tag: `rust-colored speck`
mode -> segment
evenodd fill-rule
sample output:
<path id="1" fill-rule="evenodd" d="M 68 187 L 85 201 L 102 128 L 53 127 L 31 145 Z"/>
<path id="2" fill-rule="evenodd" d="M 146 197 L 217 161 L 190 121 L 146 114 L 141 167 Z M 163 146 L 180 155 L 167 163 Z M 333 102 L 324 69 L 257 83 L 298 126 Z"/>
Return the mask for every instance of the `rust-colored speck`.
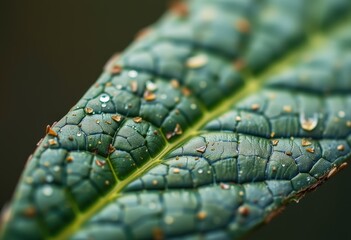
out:
<path id="1" fill-rule="evenodd" d="M 108 150 L 109 154 L 110 154 L 116 151 L 116 148 L 111 144 L 110 143 Z"/>
<path id="2" fill-rule="evenodd" d="M 134 117 L 133 120 L 135 123 L 141 123 L 142 121 L 142 117 Z"/>
<path id="3" fill-rule="evenodd" d="M 86 106 L 85 111 L 87 114 L 92 114 L 94 110 L 92 108 L 88 107 L 87 108 Z"/>
<path id="4" fill-rule="evenodd" d="M 279 142 L 279 140 L 275 139 L 276 140 L 272 140 L 272 144 L 273 146 L 277 146 Z"/>
<path id="5" fill-rule="evenodd" d="M 72 156 L 68 156 L 66 159 L 67 162 L 73 162 L 74 158 Z"/>
<path id="6" fill-rule="evenodd" d="M 156 99 L 156 95 L 152 92 L 148 90 L 147 89 L 144 93 L 144 99 L 147 101 L 154 101 Z"/>
<path id="7" fill-rule="evenodd" d="M 207 147 L 206 146 L 202 146 L 196 149 L 196 151 L 200 153 L 204 153 L 205 152 Z"/>
<path id="8" fill-rule="evenodd" d="M 244 33 L 249 33 L 251 29 L 251 27 L 249 21 L 247 19 L 241 18 L 242 19 L 238 19 L 235 23 L 235 26 L 239 32 Z"/>
<path id="9" fill-rule="evenodd" d="M 106 164 L 106 162 L 101 160 L 96 159 L 95 162 L 97 166 L 102 167 Z"/>
<path id="10" fill-rule="evenodd" d="M 241 214 L 243 216 L 248 216 L 250 212 L 249 208 L 246 206 L 240 206 L 238 210 L 239 214 Z"/>
<path id="11" fill-rule="evenodd" d="M 52 129 L 50 125 L 47 125 L 46 129 L 46 133 L 51 136 L 55 136 L 54 137 L 58 136 L 57 132 L 56 131 Z"/>
<path id="12" fill-rule="evenodd" d="M 312 143 L 308 140 L 304 138 L 301 140 L 301 145 L 304 146 L 310 146 Z"/>
<path id="13" fill-rule="evenodd" d="M 170 11 L 179 16 L 180 16 L 184 17 L 188 15 L 188 7 L 183 1 L 177 0 L 172 0 L 170 3 Z"/>
<path id="14" fill-rule="evenodd" d="M 204 220 L 207 216 L 207 213 L 205 211 L 201 211 L 197 214 L 197 218 L 200 220 Z"/>
<path id="15" fill-rule="evenodd" d="M 110 117 L 113 119 L 111 120 L 114 120 L 116 122 L 120 122 L 122 120 L 122 116 L 120 115 L 114 115 Z"/>

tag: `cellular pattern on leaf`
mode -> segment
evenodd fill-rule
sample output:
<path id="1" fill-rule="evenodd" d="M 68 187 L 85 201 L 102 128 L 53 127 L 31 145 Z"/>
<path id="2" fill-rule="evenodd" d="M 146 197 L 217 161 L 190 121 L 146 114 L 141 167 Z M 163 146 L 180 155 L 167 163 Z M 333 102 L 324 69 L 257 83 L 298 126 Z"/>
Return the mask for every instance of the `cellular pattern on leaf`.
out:
<path id="1" fill-rule="evenodd" d="M 237 239 L 255 227 L 272 219 L 290 200 L 297 200 L 344 167 L 351 154 L 351 36 L 347 31 L 351 23 L 334 23 L 350 11 L 351 5 L 347 0 L 319 0 L 317 5 L 301 0 L 294 1 L 282 0 L 250 1 L 228 0 L 195 0 L 174 2 L 170 9 L 158 23 L 142 31 L 134 43 L 122 53 L 111 59 L 100 78 L 64 118 L 47 129 L 47 134 L 29 160 L 17 189 L 4 225 L 3 239 L 40 239 L 45 238 L 100 239 L 178 239 Z"/>

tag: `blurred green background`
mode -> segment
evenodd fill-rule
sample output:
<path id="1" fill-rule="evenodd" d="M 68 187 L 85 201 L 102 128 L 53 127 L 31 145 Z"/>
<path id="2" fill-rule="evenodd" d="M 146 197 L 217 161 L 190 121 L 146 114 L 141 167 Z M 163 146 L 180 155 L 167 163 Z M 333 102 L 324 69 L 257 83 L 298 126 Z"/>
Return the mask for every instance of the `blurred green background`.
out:
<path id="1" fill-rule="evenodd" d="M 100 74 L 104 64 L 113 53 L 121 51 L 131 42 L 138 30 L 155 21 L 166 8 L 168 2 L 159 0 L 131 0 L 127 1 L 109 0 L 96 1 L 90 0 L 59 1 L 29 0 L 2 0 L 0 4 L 0 127 L 1 134 L 0 143 L 1 156 L 0 171 L 0 208 L 9 201 L 27 158 L 33 151 L 39 139 L 44 136 L 45 126 L 60 119 L 73 106 Z M 292 204 L 284 212 L 270 224 L 249 236 L 248 239 L 351 239 L 351 232 L 348 228 L 351 216 L 351 194 L 349 182 L 351 178 L 351 169 L 346 169 L 316 191 L 308 195 L 298 204 Z"/>

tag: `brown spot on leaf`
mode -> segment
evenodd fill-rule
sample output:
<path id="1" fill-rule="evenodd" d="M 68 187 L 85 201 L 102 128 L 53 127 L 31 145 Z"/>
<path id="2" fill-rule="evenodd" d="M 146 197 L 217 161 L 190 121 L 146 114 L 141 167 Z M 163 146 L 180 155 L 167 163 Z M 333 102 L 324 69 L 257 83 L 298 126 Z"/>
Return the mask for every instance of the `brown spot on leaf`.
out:
<path id="1" fill-rule="evenodd" d="M 87 114 L 92 114 L 94 110 L 92 108 L 88 107 L 87 108 L 86 106 L 85 111 Z"/>
<path id="2" fill-rule="evenodd" d="M 196 149 L 196 151 L 200 153 L 204 153 L 206 150 L 207 146 L 202 146 Z"/>
<path id="3" fill-rule="evenodd" d="M 70 163 L 68 162 L 73 162 L 74 158 L 72 156 L 68 156 L 66 159 L 67 162 Z"/>
<path id="4" fill-rule="evenodd" d="M 301 145 L 304 146 L 310 146 L 312 143 L 308 140 L 304 138 L 301 140 Z"/>
<path id="5" fill-rule="evenodd" d="M 234 61 L 233 65 L 235 69 L 239 71 L 243 70 L 246 66 L 246 64 L 244 60 L 242 59 L 238 59 Z"/>
<path id="6" fill-rule="evenodd" d="M 114 120 L 116 122 L 120 122 L 122 120 L 122 116 L 120 115 L 114 115 L 110 117 L 113 119 L 111 120 Z"/>
<path id="7" fill-rule="evenodd" d="M 56 131 L 52 129 L 50 125 L 47 125 L 46 129 L 46 133 L 51 136 L 55 136 L 54 137 L 58 136 L 57 132 Z"/>
<path id="8" fill-rule="evenodd" d="M 199 213 L 198 211 L 197 217 L 199 220 L 203 220 L 207 217 L 207 213 L 204 211 L 200 211 Z"/>
<path id="9" fill-rule="evenodd" d="M 142 117 L 134 117 L 133 120 L 135 123 L 141 123 L 142 121 Z"/>
<path id="10" fill-rule="evenodd" d="M 170 11 L 179 16 L 184 17 L 188 15 L 188 7 L 183 1 L 177 0 L 172 0 L 170 3 Z"/>
<path id="11" fill-rule="evenodd" d="M 31 218 L 35 216 L 36 214 L 36 209 L 32 206 L 30 206 L 24 209 L 24 215 L 27 217 Z"/>
<path id="12" fill-rule="evenodd" d="M 178 80 L 174 79 L 172 79 L 171 82 L 170 81 L 172 87 L 175 88 L 179 88 L 180 85 Z"/>
<path id="13" fill-rule="evenodd" d="M 109 154 L 110 154 L 116 151 L 116 148 L 111 144 L 110 143 L 108 150 Z"/>
<path id="14" fill-rule="evenodd" d="M 174 131 L 176 135 L 180 135 L 184 132 L 183 131 L 181 127 L 180 124 L 177 123 Z"/>
<path id="15" fill-rule="evenodd" d="M 279 140 L 275 139 L 276 140 L 272 140 L 272 144 L 273 146 L 277 146 L 279 142 Z"/>
<path id="16" fill-rule="evenodd" d="M 156 95 L 152 92 L 147 90 L 147 91 L 144 92 L 144 99 L 147 101 L 154 101 L 156 99 Z"/>
<path id="17" fill-rule="evenodd" d="M 245 217 L 249 215 L 250 213 L 250 209 L 246 206 L 240 206 L 238 209 L 239 214 L 240 214 Z"/>
<path id="18" fill-rule="evenodd" d="M 344 145 L 341 144 L 337 146 L 337 150 L 340 151 L 344 151 L 345 149 Z"/>
<path id="19" fill-rule="evenodd" d="M 229 185 L 225 183 L 220 183 L 220 185 L 221 189 L 225 190 L 229 190 L 230 189 L 230 185 Z"/>
<path id="20" fill-rule="evenodd" d="M 255 111 L 257 111 L 260 107 L 260 105 L 256 103 L 255 103 L 251 105 L 251 109 Z"/>
<path id="21" fill-rule="evenodd" d="M 133 92 L 137 92 L 138 88 L 138 84 L 137 81 L 131 81 L 130 85 L 132 93 Z"/>
<path id="22" fill-rule="evenodd" d="M 306 151 L 310 153 L 314 153 L 315 151 L 315 149 L 311 147 L 307 147 L 309 148 L 306 148 Z"/>
<path id="23" fill-rule="evenodd" d="M 107 163 L 105 161 L 96 159 L 95 162 L 97 166 L 102 167 Z"/>
<path id="24" fill-rule="evenodd" d="M 161 228 L 153 228 L 152 231 L 153 240 L 161 240 L 165 239 L 164 234 Z"/>
<path id="25" fill-rule="evenodd" d="M 238 19 L 235 23 L 235 26 L 238 31 L 242 33 L 249 33 L 251 29 L 251 27 L 249 21 L 247 19 L 241 18 L 242 19 Z"/>
<path id="26" fill-rule="evenodd" d="M 57 144 L 57 141 L 53 139 L 49 139 L 48 141 L 49 145 L 52 145 L 50 146 L 55 145 Z"/>

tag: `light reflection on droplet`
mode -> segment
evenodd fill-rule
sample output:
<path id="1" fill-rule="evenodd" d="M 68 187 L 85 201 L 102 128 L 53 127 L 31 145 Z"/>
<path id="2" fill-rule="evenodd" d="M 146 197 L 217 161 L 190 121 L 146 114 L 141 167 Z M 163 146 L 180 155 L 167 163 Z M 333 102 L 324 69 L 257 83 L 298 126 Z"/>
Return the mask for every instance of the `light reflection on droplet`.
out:
<path id="1" fill-rule="evenodd" d="M 165 222 L 166 224 L 170 224 L 174 223 L 174 218 L 170 216 L 166 216 L 165 218 Z"/>
<path id="2" fill-rule="evenodd" d="M 149 83 L 148 81 L 146 86 L 149 91 L 155 91 L 157 89 L 157 85 L 154 83 L 149 81 Z"/>
<path id="3" fill-rule="evenodd" d="M 307 118 L 305 115 L 305 113 L 301 113 L 300 116 L 300 123 L 302 128 L 307 131 L 311 131 L 315 129 L 318 123 L 318 114 L 314 113 L 312 118 Z"/>
<path id="4" fill-rule="evenodd" d="M 53 192 L 53 189 L 49 186 L 45 186 L 42 191 L 44 192 L 42 193 L 46 196 L 51 196 Z"/>
<path id="5" fill-rule="evenodd" d="M 83 134 L 80 132 L 78 132 L 77 135 L 79 137 Z"/>
<path id="6" fill-rule="evenodd" d="M 110 96 L 106 94 L 102 94 L 99 99 L 101 101 L 99 102 L 105 103 L 109 101 L 110 100 Z"/>
<path id="7" fill-rule="evenodd" d="M 60 169 L 60 166 L 55 166 L 54 165 L 53 170 L 56 172 L 60 171 L 61 167 Z"/>
<path id="8" fill-rule="evenodd" d="M 49 183 L 53 181 L 54 179 L 55 178 L 51 175 L 47 175 L 45 179 L 46 179 L 46 182 L 50 182 Z"/>
<path id="9" fill-rule="evenodd" d="M 197 105 L 193 103 L 193 104 L 190 105 L 190 107 L 193 111 L 194 110 L 197 108 Z"/>
<path id="10" fill-rule="evenodd" d="M 138 76 L 138 72 L 134 70 L 132 70 L 128 72 L 128 76 L 131 78 L 136 78 Z"/>

